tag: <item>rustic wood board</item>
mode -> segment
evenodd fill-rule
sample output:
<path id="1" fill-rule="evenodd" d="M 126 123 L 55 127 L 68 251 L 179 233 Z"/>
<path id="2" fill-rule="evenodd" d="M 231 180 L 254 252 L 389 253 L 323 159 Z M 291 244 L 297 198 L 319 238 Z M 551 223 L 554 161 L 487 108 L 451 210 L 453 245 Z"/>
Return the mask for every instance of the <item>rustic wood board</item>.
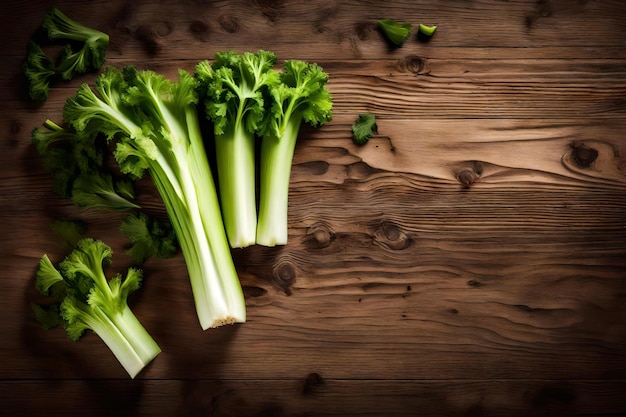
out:
<path id="1" fill-rule="evenodd" d="M 2 2 L 0 29 L 4 43 L 0 65 L 0 229 L 1 326 L 0 405 L 3 415 L 124 416 L 519 416 L 626 415 L 626 359 L 626 5 L 623 1 L 559 0 L 222 1 L 67 1 Z M 38 108 L 28 104 L 20 70 L 27 43 L 52 3 L 78 21 L 110 33 L 109 65 L 133 64 L 172 76 L 221 50 L 272 50 L 282 59 L 303 59 L 319 63 L 328 71 L 335 104 L 334 119 L 321 129 L 304 128 L 296 149 L 290 187 L 289 244 L 279 248 L 252 247 L 233 251 L 248 306 L 248 323 L 204 331 L 197 324 L 183 257 L 147 262 L 145 287 L 132 298 L 133 309 L 164 350 L 136 379 L 131 381 L 101 341 L 93 334 L 71 343 L 61 329 L 43 331 L 33 318 L 29 304 L 38 298 L 33 286 L 36 263 L 44 252 L 58 258 L 65 254 L 48 225 L 55 218 L 81 218 L 89 224 L 88 232 L 114 246 L 116 267 L 126 268 L 125 239 L 113 226 L 122 216 L 82 210 L 57 197 L 30 141 L 30 131 L 48 118 L 59 120 L 65 99 L 83 82 L 92 82 L 91 74 L 54 86 L 48 101 Z M 375 26 L 380 17 L 440 26 L 429 43 L 412 38 L 400 49 L 389 49 Z M 377 114 L 379 132 L 365 147 L 352 144 L 350 127 L 359 112 Z M 148 182 L 141 182 L 139 199 L 146 209 L 163 214 L 162 204 Z"/>

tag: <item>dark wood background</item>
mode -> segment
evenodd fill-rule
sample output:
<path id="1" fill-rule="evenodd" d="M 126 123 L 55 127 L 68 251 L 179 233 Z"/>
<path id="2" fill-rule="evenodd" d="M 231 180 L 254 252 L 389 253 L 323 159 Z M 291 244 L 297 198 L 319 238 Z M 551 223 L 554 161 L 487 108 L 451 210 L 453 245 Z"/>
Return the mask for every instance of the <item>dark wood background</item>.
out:
<path id="1" fill-rule="evenodd" d="M 579 0 L 199 1 L 7 1 L 0 4 L 0 132 L 0 415 L 17 416 L 626 416 L 626 2 L 619 0 Z M 131 381 L 101 341 L 91 333 L 78 342 L 70 342 L 61 329 L 43 331 L 33 318 L 28 304 L 38 298 L 33 286 L 37 261 L 44 252 L 60 258 L 64 253 L 48 226 L 53 218 L 81 218 L 89 223 L 88 233 L 111 244 L 116 251 L 114 266 L 125 269 L 124 238 L 113 225 L 121 218 L 93 210 L 83 211 L 55 196 L 30 140 L 30 130 L 48 118 L 60 120 L 63 103 L 89 75 L 55 86 L 43 107 L 28 105 L 20 69 L 27 42 L 52 3 L 78 21 L 110 33 L 109 65 L 133 64 L 174 77 L 178 68 L 188 69 L 220 50 L 272 50 L 281 59 L 302 59 L 319 63 L 328 71 L 335 104 L 335 119 L 320 130 L 304 129 L 296 151 L 290 189 L 289 244 L 281 248 L 253 247 L 233 252 L 248 305 L 248 323 L 202 332 L 197 321 L 182 257 L 147 262 L 145 287 L 131 298 L 133 309 L 164 350 L 136 379 Z M 440 26 L 429 43 L 411 38 L 403 48 L 390 50 L 375 27 L 381 17 Z M 352 144 L 350 126 L 360 111 L 378 116 L 379 134 L 363 148 Z M 148 182 L 139 189 L 142 203 L 157 214 L 163 209 Z"/>

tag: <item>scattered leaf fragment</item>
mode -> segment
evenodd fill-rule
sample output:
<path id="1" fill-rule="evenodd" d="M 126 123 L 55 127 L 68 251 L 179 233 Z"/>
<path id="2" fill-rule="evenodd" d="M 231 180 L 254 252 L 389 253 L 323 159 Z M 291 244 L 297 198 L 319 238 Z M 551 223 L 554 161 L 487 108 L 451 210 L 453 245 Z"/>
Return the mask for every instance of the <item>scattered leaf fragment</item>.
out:
<path id="1" fill-rule="evenodd" d="M 353 137 L 354 142 L 359 145 L 363 145 L 367 143 L 374 133 L 377 133 L 377 127 L 375 115 L 370 113 L 359 114 L 359 115 L 352 127 Z"/>
<path id="2" fill-rule="evenodd" d="M 378 21 L 378 25 L 380 29 L 389 41 L 397 47 L 402 46 L 409 37 L 412 31 L 412 27 L 411 23 L 407 22 L 399 22 L 395 20 L 391 19 L 383 19 Z"/>
<path id="3" fill-rule="evenodd" d="M 424 35 L 429 37 L 433 35 L 437 29 L 437 26 L 435 25 L 430 26 L 426 25 L 420 23 L 418 26 L 418 32 Z"/>
<path id="4" fill-rule="evenodd" d="M 140 212 L 131 214 L 124 219 L 120 228 L 121 232 L 129 238 L 131 245 L 126 252 L 138 266 L 142 264 L 150 257 L 167 258 L 174 256 L 177 252 L 179 247 L 175 233 L 169 221 L 163 221 Z"/>

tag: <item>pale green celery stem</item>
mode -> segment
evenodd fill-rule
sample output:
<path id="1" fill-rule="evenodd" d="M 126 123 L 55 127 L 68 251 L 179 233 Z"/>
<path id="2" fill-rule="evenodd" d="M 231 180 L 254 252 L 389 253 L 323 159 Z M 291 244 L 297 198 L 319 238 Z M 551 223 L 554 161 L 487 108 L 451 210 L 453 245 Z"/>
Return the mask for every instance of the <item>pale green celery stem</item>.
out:
<path id="1" fill-rule="evenodd" d="M 127 304 L 120 313 L 113 316 L 113 321 L 120 330 L 126 337 L 135 352 L 141 359 L 143 363 L 147 364 L 151 361 L 161 352 L 160 348 L 135 315 Z"/>
<path id="2" fill-rule="evenodd" d="M 300 123 L 288 123 L 281 138 L 264 138 L 261 144 L 259 200 L 259 214 L 257 228 L 256 244 L 269 246 L 286 245 L 288 238 L 288 199 L 291 169 Z"/>
<path id="3" fill-rule="evenodd" d="M 196 116 L 188 115 L 189 141 L 179 141 L 180 146 L 173 150 L 176 155 L 177 167 L 168 167 L 165 156 L 153 164 L 151 171 L 156 186 L 165 204 L 168 214 L 178 238 L 187 265 L 198 318 L 203 329 L 229 323 L 246 321 L 245 302 L 224 232 L 215 187 L 212 179 L 200 133 Z M 164 169 L 175 173 L 168 175 Z"/>
<path id="4" fill-rule="evenodd" d="M 212 321 L 209 327 L 214 327 L 224 324 L 246 321 L 246 310 L 245 299 L 233 260 L 225 230 L 214 180 L 209 166 L 196 112 L 188 111 L 186 115 L 190 141 L 190 169 L 198 198 L 201 220 L 215 266 L 217 270 L 217 275 L 207 277 L 202 283 L 196 283 L 202 289 L 195 292 L 200 299 L 205 298 L 209 300 L 206 304 Z"/>
<path id="5" fill-rule="evenodd" d="M 254 135 L 246 131 L 244 125 L 238 117 L 232 124 L 232 130 L 228 131 L 221 135 L 215 135 L 219 189 L 224 225 L 230 246 L 234 248 L 240 248 L 249 246 L 255 243 L 257 218 L 256 203 L 255 164 L 255 139 Z"/>
<path id="6" fill-rule="evenodd" d="M 86 313 L 84 318 L 88 326 L 101 338 L 130 376 L 133 378 L 162 351 L 138 320 L 129 307 L 125 306 L 121 312 L 113 320 L 100 308 L 95 306 L 91 308 L 91 313 Z"/>

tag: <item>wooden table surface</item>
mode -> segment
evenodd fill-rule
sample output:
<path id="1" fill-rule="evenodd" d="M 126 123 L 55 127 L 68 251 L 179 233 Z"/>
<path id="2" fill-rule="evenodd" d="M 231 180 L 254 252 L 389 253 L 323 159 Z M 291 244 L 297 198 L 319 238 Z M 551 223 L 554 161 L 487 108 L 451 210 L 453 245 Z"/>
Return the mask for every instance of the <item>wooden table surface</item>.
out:
<path id="1" fill-rule="evenodd" d="M 619 416 L 626 415 L 626 6 L 623 0 L 561 0 L 217 1 L 6 1 L 0 5 L 2 47 L 0 65 L 0 280 L 0 414 L 10 416 Z M 126 267 L 125 240 L 115 226 L 121 215 L 83 210 L 56 196 L 30 140 L 30 131 L 48 118 L 59 121 L 64 102 L 82 82 L 93 82 L 93 73 L 54 86 L 46 103 L 38 108 L 27 103 L 20 67 L 28 41 L 53 3 L 79 22 L 107 32 L 111 39 L 106 63 L 118 67 L 131 64 L 172 76 L 221 50 L 272 50 L 280 60 L 301 59 L 320 64 L 329 73 L 335 108 L 333 120 L 321 129 L 304 129 L 295 152 L 290 191 L 289 244 L 278 248 L 251 247 L 232 251 L 248 305 L 248 323 L 202 331 L 196 319 L 183 256 L 147 261 L 144 287 L 130 299 L 133 309 L 164 351 L 133 381 L 94 333 L 71 343 L 61 328 L 44 331 L 34 319 L 29 304 L 37 299 L 33 273 L 43 252 L 58 258 L 65 255 L 49 225 L 56 218 L 80 218 L 89 224 L 88 233 L 114 246 L 114 266 Z M 439 26 L 429 43 L 412 37 L 402 48 L 390 49 L 375 27 L 381 17 Z M 364 111 L 377 115 L 379 132 L 366 146 L 358 147 L 351 141 L 351 124 Z M 156 213 L 164 210 L 146 183 L 139 196 Z"/>

